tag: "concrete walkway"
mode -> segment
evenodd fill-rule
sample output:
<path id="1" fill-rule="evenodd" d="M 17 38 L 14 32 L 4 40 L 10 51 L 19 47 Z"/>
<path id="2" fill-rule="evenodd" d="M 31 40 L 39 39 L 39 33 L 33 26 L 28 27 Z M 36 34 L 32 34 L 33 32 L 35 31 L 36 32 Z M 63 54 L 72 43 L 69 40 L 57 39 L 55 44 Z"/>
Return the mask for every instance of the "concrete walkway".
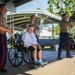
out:
<path id="1" fill-rule="evenodd" d="M 43 67 L 33 68 L 35 69 L 29 69 L 27 65 L 28 64 L 23 63 L 22 65 L 18 67 L 13 67 L 7 60 L 7 64 L 6 67 L 8 70 L 8 72 L 6 73 L 0 73 L 0 75 L 75 75 L 75 57 L 71 58 L 65 58 L 66 54 L 65 52 L 62 53 L 62 57 L 63 59 L 58 61 L 56 58 L 57 56 L 57 52 L 53 51 L 45 51 L 44 54 L 47 61 L 50 61 L 50 63 Z M 72 52 L 73 57 L 75 53 L 75 52 Z"/>

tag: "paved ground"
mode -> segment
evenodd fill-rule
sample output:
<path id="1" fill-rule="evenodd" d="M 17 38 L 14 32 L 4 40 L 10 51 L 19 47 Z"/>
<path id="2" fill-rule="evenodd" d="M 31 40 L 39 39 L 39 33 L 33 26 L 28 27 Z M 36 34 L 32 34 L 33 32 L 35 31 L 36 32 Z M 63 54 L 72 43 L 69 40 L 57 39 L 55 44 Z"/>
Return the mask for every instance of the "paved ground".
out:
<path id="1" fill-rule="evenodd" d="M 46 66 L 37 68 L 31 69 L 28 68 L 27 64 L 24 63 L 20 66 L 16 68 L 12 66 L 8 61 L 6 67 L 8 70 L 8 72 L 6 73 L 0 73 L 0 75 L 75 75 L 75 57 L 71 58 L 65 58 L 66 54 L 64 51 L 62 54 L 63 59 L 58 61 L 56 58 L 57 56 L 57 52 L 53 51 L 47 51 L 43 52 L 43 53 L 47 61 L 49 61 L 51 62 L 47 65 Z M 75 53 L 75 52 L 72 52 L 73 57 Z"/>

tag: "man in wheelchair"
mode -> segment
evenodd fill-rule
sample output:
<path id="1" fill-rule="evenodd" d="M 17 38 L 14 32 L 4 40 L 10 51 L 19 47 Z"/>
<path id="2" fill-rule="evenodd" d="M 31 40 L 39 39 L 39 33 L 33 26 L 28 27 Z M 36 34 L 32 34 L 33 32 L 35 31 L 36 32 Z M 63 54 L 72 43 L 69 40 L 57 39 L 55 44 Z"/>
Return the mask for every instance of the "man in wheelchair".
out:
<path id="1" fill-rule="evenodd" d="M 41 65 L 46 63 L 46 62 L 42 60 L 42 49 L 40 45 L 39 43 L 38 45 L 37 39 L 34 33 L 33 32 L 34 28 L 33 25 L 29 25 L 27 28 L 27 31 L 22 34 L 22 38 L 24 45 L 25 48 L 26 46 L 29 50 L 30 48 L 30 50 L 32 53 L 33 58 L 36 65 L 39 64 Z"/>

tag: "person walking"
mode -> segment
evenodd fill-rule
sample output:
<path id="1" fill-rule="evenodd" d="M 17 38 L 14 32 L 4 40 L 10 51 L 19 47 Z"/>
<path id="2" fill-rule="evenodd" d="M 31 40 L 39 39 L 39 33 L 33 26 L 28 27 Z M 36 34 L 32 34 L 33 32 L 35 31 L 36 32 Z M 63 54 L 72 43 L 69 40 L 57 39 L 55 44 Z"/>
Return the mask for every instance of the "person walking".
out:
<path id="1" fill-rule="evenodd" d="M 58 59 L 62 59 L 61 56 L 62 48 L 65 43 L 66 47 L 66 56 L 67 58 L 71 58 L 72 57 L 70 53 L 70 40 L 68 32 L 68 27 L 73 25 L 68 21 L 67 22 L 67 18 L 66 14 L 62 14 L 62 19 L 59 24 L 60 30 L 60 41 L 59 46 L 57 59 L 60 60 Z"/>

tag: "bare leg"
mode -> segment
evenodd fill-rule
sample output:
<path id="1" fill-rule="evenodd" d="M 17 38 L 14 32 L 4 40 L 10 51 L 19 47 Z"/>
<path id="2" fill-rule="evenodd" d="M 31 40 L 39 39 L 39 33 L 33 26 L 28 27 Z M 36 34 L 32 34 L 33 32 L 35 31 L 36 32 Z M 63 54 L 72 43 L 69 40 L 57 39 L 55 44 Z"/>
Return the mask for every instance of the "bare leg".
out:
<path id="1" fill-rule="evenodd" d="M 34 50 L 33 53 L 33 57 L 35 61 L 37 58 L 37 50 Z"/>
<path id="2" fill-rule="evenodd" d="M 42 60 L 42 50 L 41 50 L 40 51 L 39 50 L 37 54 L 38 60 Z"/>
<path id="3" fill-rule="evenodd" d="M 35 46 L 32 47 L 36 50 L 33 51 L 33 56 L 34 60 L 37 60 L 37 47 Z"/>
<path id="4" fill-rule="evenodd" d="M 38 60 L 42 60 L 42 49 L 40 45 L 37 45 L 37 46 L 39 50 L 37 54 L 37 56 Z"/>

